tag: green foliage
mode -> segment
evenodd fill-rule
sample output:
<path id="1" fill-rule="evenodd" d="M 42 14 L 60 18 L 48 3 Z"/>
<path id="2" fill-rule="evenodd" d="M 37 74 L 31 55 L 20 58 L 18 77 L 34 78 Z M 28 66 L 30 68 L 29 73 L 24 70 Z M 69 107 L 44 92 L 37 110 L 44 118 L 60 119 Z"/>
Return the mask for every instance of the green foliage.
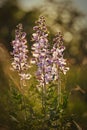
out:
<path id="1" fill-rule="evenodd" d="M 29 93 L 26 95 L 22 94 L 18 89 L 14 88 L 14 86 L 11 86 L 9 92 L 9 103 L 8 101 L 9 107 L 9 113 L 10 121 L 11 123 L 9 127 L 13 130 L 48 130 L 54 130 L 58 129 L 63 130 L 68 130 L 69 126 L 70 128 L 69 121 L 69 117 L 66 116 L 66 111 L 68 100 L 68 94 L 64 91 L 63 90 L 61 97 L 62 95 L 62 101 L 58 106 L 58 99 L 57 88 L 57 84 L 51 83 L 51 84 L 47 86 L 47 88 L 46 95 L 44 95 L 45 105 L 46 105 L 45 110 L 45 114 L 42 107 L 42 92 L 37 90 L 38 89 L 34 86 L 36 85 L 31 85 L 29 89 Z"/>

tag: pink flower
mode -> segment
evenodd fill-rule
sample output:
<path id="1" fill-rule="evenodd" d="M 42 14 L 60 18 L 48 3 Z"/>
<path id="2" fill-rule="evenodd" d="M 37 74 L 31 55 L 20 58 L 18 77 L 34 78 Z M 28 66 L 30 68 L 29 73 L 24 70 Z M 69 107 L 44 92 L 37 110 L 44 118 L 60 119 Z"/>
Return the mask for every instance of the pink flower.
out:
<path id="1" fill-rule="evenodd" d="M 40 17 L 38 21 L 35 23 L 37 24 L 34 28 L 35 33 L 32 34 L 32 40 L 34 43 L 32 47 L 32 50 L 33 58 L 31 62 L 36 64 L 37 66 L 37 71 L 36 76 L 39 83 L 39 86 L 44 86 L 44 84 L 48 84 L 52 79 L 51 74 L 51 61 L 50 63 L 51 57 L 49 49 L 49 45 L 47 37 L 48 37 L 48 32 L 46 26 L 45 19 L 44 17 Z"/>
<path id="2" fill-rule="evenodd" d="M 24 30 L 23 29 L 22 24 L 20 24 L 16 27 L 18 28 L 15 30 L 15 40 L 12 41 L 13 50 L 12 55 L 13 55 L 13 59 L 12 66 L 13 70 L 16 70 L 17 71 L 19 75 L 21 80 L 29 79 L 30 75 L 31 74 L 26 74 L 26 71 L 29 67 L 27 62 L 28 58 L 27 52 L 28 54 L 28 48 L 26 43 L 27 43 L 26 37 L 26 33 L 22 31 Z"/>
<path id="3" fill-rule="evenodd" d="M 58 78 L 58 71 L 62 71 L 64 75 L 65 73 L 66 75 L 66 73 L 69 69 L 70 68 L 66 66 L 67 62 L 66 64 L 66 59 L 63 58 L 63 53 L 65 49 L 65 47 L 63 45 L 63 40 L 64 42 L 62 34 L 59 32 L 59 34 L 58 32 L 53 40 L 54 43 L 53 48 L 51 51 L 52 53 L 52 63 L 53 61 L 52 74 L 53 72 L 57 80 Z"/>

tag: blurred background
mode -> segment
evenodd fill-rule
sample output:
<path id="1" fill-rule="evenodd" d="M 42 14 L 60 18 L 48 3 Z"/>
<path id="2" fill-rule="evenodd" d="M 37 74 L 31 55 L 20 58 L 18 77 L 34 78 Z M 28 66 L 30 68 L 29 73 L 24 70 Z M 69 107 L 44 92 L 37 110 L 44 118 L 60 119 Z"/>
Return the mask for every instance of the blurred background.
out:
<path id="1" fill-rule="evenodd" d="M 10 81 L 11 79 L 17 86 L 17 81 L 15 81 L 9 68 L 10 64 L 10 52 L 12 51 L 11 42 L 14 38 L 15 30 L 15 28 L 18 23 L 22 23 L 24 28 L 24 30 L 27 34 L 27 38 L 29 50 L 30 50 L 32 44 L 31 39 L 31 35 L 33 31 L 33 26 L 35 26 L 35 22 L 38 18 L 40 15 L 44 15 L 46 18 L 46 22 L 50 33 L 49 34 L 49 40 L 51 45 L 52 43 L 52 39 L 55 33 L 59 31 L 63 32 L 65 42 L 63 43 L 66 47 L 65 56 L 68 60 L 69 62 L 70 70 L 67 75 L 66 78 L 66 88 L 70 93 L 68 109 L 68 113 L 74 115 L 76 121 L 80 126 L 83 130 L 87 130 L 87 0 L 0 0 L 0 128 L 8 129 L 8 113 L 7 111 L 9 106 L 8 105 L 7 100 L 9 100 L 8 93 Z"/>

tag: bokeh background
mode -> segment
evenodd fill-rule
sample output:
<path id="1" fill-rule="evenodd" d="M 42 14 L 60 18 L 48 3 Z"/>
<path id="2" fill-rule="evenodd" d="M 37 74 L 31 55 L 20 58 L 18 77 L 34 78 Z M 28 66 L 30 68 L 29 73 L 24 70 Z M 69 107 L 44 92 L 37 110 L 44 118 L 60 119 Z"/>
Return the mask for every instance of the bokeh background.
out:
<path id="1" fill-rule="evenodd" d="M 9 101 L 8 92 L 11 79 L 15 84 L 17 87 L 17 81 L 15 77 L 12 73 L 9 68 L 11 59 L 10 54 L 11 50 L 12 52 L 11 42 L 14 38 L 15 28 L 18 23 L 22 23 L 24 28 L 24 30 L 27 34 L 27 38 L 29 50 L 31 49 L 32 42 L 31 41 L 31 37 L 33 30 L 33 26 L 35 25 L 35 21 L 37 20 L 40 15 L 44 15 L 46 18 L 47 25 L 50 33 L 49 34 L 49 40 L 51 45 L 52 43 L 52 39 L 55 33 L 56 32 L 60 31 L 63 33 L 65 41 L 64 44 L 66 47 L 65 56 L 68 60 L 70 68 L 70 70 L 67 75 L 66 78 L 66 88 L 67 90 L 70 94 L 67 114 L 73 114 L 75 120 L 83 130 L 87 130 L 87 0 L 0 0 L 0 130 L 4 130 L 8 129 L 8 113 L 7 111 L 9 106 L 8 105 L 8 99 Z M 28 55 L 31 56 L 31 53 Z"/>

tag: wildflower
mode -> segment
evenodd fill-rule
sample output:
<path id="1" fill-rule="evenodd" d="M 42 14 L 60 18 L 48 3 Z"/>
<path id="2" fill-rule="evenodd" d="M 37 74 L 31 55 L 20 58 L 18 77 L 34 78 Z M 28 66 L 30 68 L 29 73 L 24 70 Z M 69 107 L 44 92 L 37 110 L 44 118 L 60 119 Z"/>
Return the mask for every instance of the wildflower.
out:
<path id="1" fill-rule="evenodd" d="M 15 30 L 15 40 L 12 41 L 13 50 L 12 55 L 13 55 L 13 59 L 12 66 L 13 70 L 16 70 L 17 71 L 19 75 L 21 80 L 25 80 L 30 78 L 30 74 L 26 74 L 26 71 L 29 67 L 27 62 L 28 58 L 27 52 L 28 54 L 28 48 L 26 43 L 27 43 L 26 37 L 26 33 L 22 31 L 24 30 L 23 29 L 22 24 L 20 24 L 16 27 L 18 28 Z"/>
<path id="2" fill-rule="evenodd" d="M 51 80 L 52 79 L 51 76 L 51 57 L 49 49 L 48 38 L 47 40 L 48 35 L 48 31 L 47 30 L 45 21 L 44 17 L 40 17 L 38 21 L 36 22 L 37 26 L 36 26 L 32 29 L 36 32 L 32 34 L 32 40 L 34 43 L 32 47 L 32 52 L 33 56 L 32 63 L 36 63 L 36 64 L 38 68 L 36 75 L 37 78 L 40 84 L 38 85 L 43 86 L 45 85 L 43 84 L 48 84 Z"/>
<path id="3" fill-rule="evenodd" d="M 58 72 L 58 71 L 62 71 L 64 75 L 65 73 L 66 75 L 66 73 L 69 69 L 70 68 L 66 66 L 66 59 L 63 58 L 63 53 L 65 49 L 65 46 L 63 46 L 63 42 L 64 40 L 62 35 L 60 32 L 56 34 L 54 39 L 53 40 L 54 44 L 52 50 L 51 49 L 52 57 L 53 66 L 52 69 L 52 74 L 55 75 L 55 80 L 58 79 L 58 75 L 59 77 Z"/>

